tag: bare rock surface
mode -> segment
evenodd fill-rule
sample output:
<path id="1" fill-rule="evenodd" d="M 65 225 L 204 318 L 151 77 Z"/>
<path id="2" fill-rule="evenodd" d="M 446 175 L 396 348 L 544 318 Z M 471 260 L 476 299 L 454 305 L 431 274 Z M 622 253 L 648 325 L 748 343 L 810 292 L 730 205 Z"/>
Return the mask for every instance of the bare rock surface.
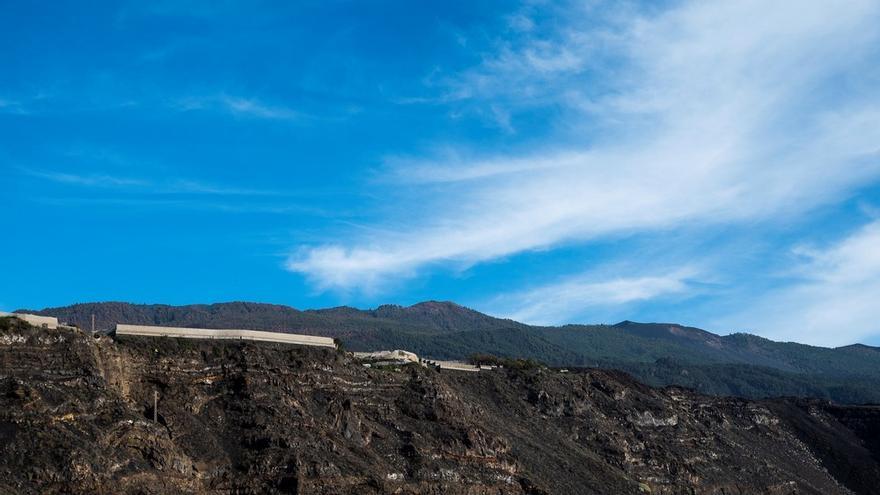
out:
<path id="1" fill-rule="evenodd" d="M 877 461 L 880 406 L 840 406 L 812 400 L 753 401 L 702 396 L 684 389 L 651 389 L 616 371 L 590 370 L 563 374 L 549 369 L 499 370 L 476 373 L 437 370 L 410 365 L 395 369 L 369 369 L 332 350 L 265 343 L 219 342 L 170 339 L 93 337 L 76 329 L 40 330 L 9 319 L 0 330 L 0 493 L 99 493 L 164 494 L 190 493 L 401 494 L 760 494 L 821 494 L 878 493 L 880 474 Z M 154 423 L 153 392 L 159 397 Z"/>

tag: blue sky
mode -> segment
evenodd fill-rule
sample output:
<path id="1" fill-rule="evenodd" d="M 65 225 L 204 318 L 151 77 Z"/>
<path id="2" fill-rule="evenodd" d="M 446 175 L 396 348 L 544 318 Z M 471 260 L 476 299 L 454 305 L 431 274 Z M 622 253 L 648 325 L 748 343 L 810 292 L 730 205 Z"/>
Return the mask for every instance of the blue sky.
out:
<path id="1" fill-rule="evenodd" d="M 723 333 L 743 330 L 777 339 L 828 345 L 880 342 L 880 5 L 875 0 L 743 2 L 315 2 L 292 6 L 285 2 L 58 2 L 50 8 L 27 2 L 3 2 L 0 20 L 0 162 L 5 194 L 0 210 L 8 234 L 0 245 L 1 309 L 34 308 L 100 300 L 177 304 L 245 300 L 288 304 L 298 308 L 452 300 L 485 312 L 535 323 L 676 321 Z"/>

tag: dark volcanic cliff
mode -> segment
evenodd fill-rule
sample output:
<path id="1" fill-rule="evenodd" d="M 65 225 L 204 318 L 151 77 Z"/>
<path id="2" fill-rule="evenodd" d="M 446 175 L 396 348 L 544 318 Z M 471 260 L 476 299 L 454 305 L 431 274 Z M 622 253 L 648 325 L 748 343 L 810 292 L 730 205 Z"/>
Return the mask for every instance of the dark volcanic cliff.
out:
<path id="1" fill-rule="evenodd" d="M 91 337 L 77 330 L 41 330 L 4 318 L 0 330 L 0 493 L 113 493 L 482 494 L 773 493 L 876 493 L 880 484 L 877 437 L 880 407 L 839 407 L 821 401 L 753 401 L 705 397 L 680 389 L 655 390 L 639 384 L 622 373 L 594 370 L 565 374 L 545 369 L 472 373 L 439 371 L 414 366 L 401 369 L 367 369 L 332 351 L 273 344 L 156 339 Z M 153 422 L 153 391 L 159 391 L 158 422 Z"/>
<path id="2" fill-rule="evenodd" d="M 529 358 L 560 367 L 587 366 L 623 370 L 648 385 L 689 387 L 710 395 L 729 395 L 756 399 L 782 396 L 815 397 L 851 404 L 880 403 L 880 348 L 860 345 L 832 349 L 792 343 L 776 342 L 749 334 L 716 335 L 697 328 L 673 324 L 622 322 L 616 325 L 568 325 L 560 327 L 531 326 L 486 315 L 450 302 L 429 301 L 406 307 L 387 305 L 366 311 L 348 307 L 300 311 L 287 306 L 241 302 L 181 306 L 132 304 L 117 302 L 75 304 L 35 312 L 90 329 L 93 314 L 97 330 L 110 330 L 118 323 L 189 327 L 255 329 L 327 336 L 341 339 L 349 350 L 405 349 L 435 359 L 464 359 L 476 353 L 516 358 Z"/>

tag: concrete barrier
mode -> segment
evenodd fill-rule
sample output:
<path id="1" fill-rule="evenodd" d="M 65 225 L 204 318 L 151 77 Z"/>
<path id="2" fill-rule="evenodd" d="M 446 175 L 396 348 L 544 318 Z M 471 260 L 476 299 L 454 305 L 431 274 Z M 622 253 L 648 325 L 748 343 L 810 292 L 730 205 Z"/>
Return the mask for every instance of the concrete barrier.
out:
<path id="1" fill-rule="evenodd" d="M 289 344 L 335 348 L 336 346 L 332 338 L 315 336 L 253 330 L 231 329 L 211 329 L 172 327 L 151 326 L 122 324 L 117 324 L 115 332 L 119 335 L 205 339 L 247 340 L 284 343 Z"/>
<path id="2" fill-rule="evenodd" d="M 0 312 L 0 316 L 5 317 L 14 317 L 22 320 L 34 326 L 55 329 L 57 328 L 59 324 L 57 318 L 53 317 L 34 315 L 32 314 L 16 313 Z"/>
<path id="3" fill-rule="evenodd" d="M 434 366 L 440 369 L 456 370 L 459 371 L 476 372 L 481 371 L 481 367 L 467 363 L 456 361 L 448 361 L 428 359 L 423 360 L 426 364 Z"/>

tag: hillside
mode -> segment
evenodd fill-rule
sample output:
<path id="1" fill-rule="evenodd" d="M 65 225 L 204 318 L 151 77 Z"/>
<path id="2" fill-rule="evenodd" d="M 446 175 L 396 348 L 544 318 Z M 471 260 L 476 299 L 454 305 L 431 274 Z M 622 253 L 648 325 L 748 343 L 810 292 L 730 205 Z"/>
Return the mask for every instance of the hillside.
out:
<path id="1" fill-rule="evenodd" d="M 278 344 L 170 339 L 93 337 L 81 330 L 39 330 L 12 318 L 0 319 L 0 493 L 44 493 L 205 494 L 209 493 L 539 495 L 718 493 L 741 494 L 872 494 L 880 484 L 880 407 L 838 406 L 816 400 L 749 400 L 707 397 L 683 389 L 651 389 L 618 372 L 592 369 L 566 374 L 547 369 L 500 370 L 477 373 L 439 371 L 414 365 L 396 369 L 367 369 L 335 351 Z"/>
<path id="2" fill-rule="evenodd" d="M 203 326 L 213 328 L 237 328 L 282 331 L 293 331 L 339 337 L 352 336 L 352 342 L 357 342 L 357 335 L 374 331 L 394 330 L 420 334 L 438 334 L 463 330 L 478 331 L 527 326 L 513 321 L 494 318 L 449 302 L 430 301 L 410 306 L 383 305 L 373 310 L 362 310 L 346 307 L 302 311 L 286 306 L 260 303 L 236 302 L 201 305 L 172 306 L 168 305 L 139 305 L 121 302 L 86 303 L 63 307 L 20 311 L 56 316 L 83 329 L 91 328 L 91 316 L 95 314 L 96 330 L 110 331 L 116 323 L 192 326 Z"/>
<path id="3" fill-rule="evenodd" d="M 110 330 L 115 323 L 125 323 L 218 328 L 239 328 L 293 332 L 338 337 L 352 350 L 406 349 L 428 357 L 460 360 L 477 353 L 536 359 L 553 366 L 568 367 L 590 366 L 624 370 L 648 384 L 688 386 L 705 393 L 756 398 L 784 396 L 815 397 L 847 403 L 880 403 L 880 349 L 860 344 L 834 349 L 773 341 L 749 334 L 717 335 L 701 329 L 674 324 L 623 322 L 616 325 L 568 325 L 560 327 L 541 327 L 495 318 L 450 302 L 429 301 L 406 307 L 387 305 L 368 311 L 347 307 L 301 311 L 287 306 L 240 302 L 190 306 L 138 305 L 117 302 L 80 304 L 31 312 L 54 316 L 87 329 L 94 313 L 98 330 Z"/>

